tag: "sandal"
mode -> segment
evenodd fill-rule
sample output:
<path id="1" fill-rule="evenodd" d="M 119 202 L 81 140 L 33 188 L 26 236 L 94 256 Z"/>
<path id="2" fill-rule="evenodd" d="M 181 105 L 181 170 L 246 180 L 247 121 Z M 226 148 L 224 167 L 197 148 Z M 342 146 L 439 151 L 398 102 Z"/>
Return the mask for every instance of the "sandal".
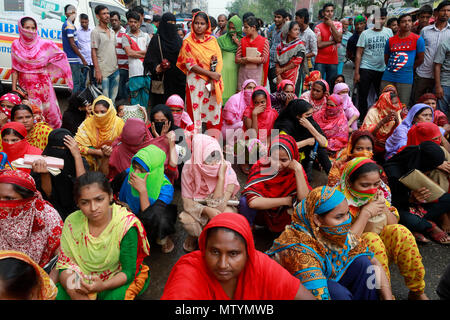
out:
<path id="1" fill-rule="evenodd" d="M 431 240 L 430 240 L 423 235 L 422 233 L 418 232 L 414 232 L 411 234 L 413 234 L 415 238 L 417 243 L 427 244 L 431 242 Z"/>
<path id="2" fill-rule="evenodd" d="M 166 242 L 162 245 L 162 249 L 161 249 L 163 253 L 169 253 L 173 251 L 174 247 L 174 243 L 170 237 L 167 237 L 167 238 Z"/>
<path id="3" fill-rule="evenodd" d="M 419 292 L 409 291 L 408 298 L 408 300 L 430 300 L 427 295 L 423 292 Z"/>
<path id="4" fill-rule="evenodd" d="M 192 236 L 188 235 L 183 244 L 183 249 L 187 252 L 191 252 L 195 250 L 196 250 L 197 246 L 197 238 Z"/>
<path id="5" fill-rule="evenodd" d="M 445 232 L 441 229 L 434 223 L 432 221 L 432 228 L 431 228 L 427 230 L 429 233 L 431 238 L 435 241 L 441 244 L 450 244 L 450 238 L 446 232 Z"/>

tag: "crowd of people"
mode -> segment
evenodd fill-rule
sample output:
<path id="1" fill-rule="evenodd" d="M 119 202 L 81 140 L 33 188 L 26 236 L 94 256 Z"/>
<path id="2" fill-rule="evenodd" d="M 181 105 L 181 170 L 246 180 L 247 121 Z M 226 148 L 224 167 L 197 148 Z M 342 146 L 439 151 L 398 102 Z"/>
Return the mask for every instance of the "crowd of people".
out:
<path id="1" fill-rule="evenodd" d="M 155 243 L 165 255 L 173 252 L 176 223 L 185 231 L 184 254 L 171 270 L 161 299 L 393 300 L 389 264 L 395 262 L 409 290 L 409 300 L 425 300 L 425 271 L 418 243 L 450 244 L 450 125 L 448 120 L 450 93 L 450 1 L 444 0 L 434 10 L 421 7 L 417 26 L 413 26 L 411 13 L 387 20 L 386 9 L 374 16 L 361 15 L 339 21 L 334 18 L 335 5 L 327 2 L 319 12 L 319 21 L 314 25 L 307 9 L 299 9 L 294 16 L 284 9 L 274 10 L 274 24 L 262 33 L 263 22 L 252 13 L 211 16 L 195 8 L 189 30 L 180 29 L 172 12 L 153 17 L 151 24 L 140 6 L 129 10 L 124 17 L 102 5 L 94 7 L 98 25 L 90 30 L 88 17 L 69 4 L 64 9 L 67 18 L 62 27 L 63 51 L 54 42 L 40 38 L 36 20 L 26 16 L 18 21 L 19 38 L 12 43 L 12 90 L 0 97 L 1 158 L 0 185 L 0 299 L 131 300 L 144 293 L 152 283 L 150 269 L 144 259 L 150 255 L 150 244 Z M 73 92 L 62 115 L 52 84 L 52 77 L 62 78 Z M 273 236 L 270 249 L 264 252 L 256 250 L 252 232 L 259 226 L 268 228 Z M 408 187 L 400 181 L 414 172 L 435 187 Z M 437 291 L 441 298 L 448 298 L 450 273 L 446 272 Z M 349 60 L 354 64 L 353 84 L 347 82 L 341 70 Z M 326 185 L 317 185 L 318 173 L 328 177 Z M 174 193 L 181 190 L 181 207 L 174 202 Z M 247 177 L 244 185 L 239 184 L 237 170 Z M 79 16 L 80 28 L 74 27 Z"/>

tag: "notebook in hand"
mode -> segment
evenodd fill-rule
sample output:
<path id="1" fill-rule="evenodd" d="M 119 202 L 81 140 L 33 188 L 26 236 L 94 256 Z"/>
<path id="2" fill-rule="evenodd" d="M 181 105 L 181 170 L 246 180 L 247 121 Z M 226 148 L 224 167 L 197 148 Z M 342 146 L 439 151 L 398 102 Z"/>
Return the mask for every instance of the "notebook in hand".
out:
<path id="1" fill-rule="evenodd" d="M 410 189 L 414 191 L 419 189 L 423 187 L 427 188 L 431 193 L 430 197 L 425 202 L 430 202 L 434 201 L 438 199 L 445 194 L 445 190 L 443 189 L 436 183 L 420 171 L 415 169 L 409 172 L 400 178 L 399 181 L 403 184 Z"/>

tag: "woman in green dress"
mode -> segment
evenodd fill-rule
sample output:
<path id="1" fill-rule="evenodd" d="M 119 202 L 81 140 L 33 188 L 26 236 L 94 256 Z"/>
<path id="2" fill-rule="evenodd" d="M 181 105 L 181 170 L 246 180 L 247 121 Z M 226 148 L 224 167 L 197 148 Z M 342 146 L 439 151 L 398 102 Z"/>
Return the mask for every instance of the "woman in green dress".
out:
<path id="1" fill-rule="evenodd" d="M 222 76 L 224 84 L 224 89 L 222 97 L 224 105 L 231 96 L 237 92 L 238 88 L 237 88 L 239 65 L 235 63 L 235 56 L 240 40 L 243 37 L 242 32 L 242 28 L 243 24 L 241 19 L 236 14 L 227 22 L 227 33 L 218 38 L 218 43 L 222 51 L 223 63 Z"/>

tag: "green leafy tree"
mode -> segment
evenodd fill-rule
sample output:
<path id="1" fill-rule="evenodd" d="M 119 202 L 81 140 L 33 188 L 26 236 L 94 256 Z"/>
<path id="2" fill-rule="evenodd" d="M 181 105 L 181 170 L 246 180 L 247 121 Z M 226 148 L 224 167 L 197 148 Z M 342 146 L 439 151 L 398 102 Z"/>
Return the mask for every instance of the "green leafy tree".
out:
<path id="1" fill-rule="evenodd" d="M 274 0 L 233 0 L 226 8 L 229 12 L 233 12 L 237 13 L 241 18 L 244 13 L 249 12 L 254 12 L 255 16 L 262 19 L 266 23 L 271 23 L 273 20 L 273 12 L 279 8 L 284 8 L 293 15 L 294 11 L 294 2 L 291 0 L 280 0 L 276 1 L 274 6 Z"/>

